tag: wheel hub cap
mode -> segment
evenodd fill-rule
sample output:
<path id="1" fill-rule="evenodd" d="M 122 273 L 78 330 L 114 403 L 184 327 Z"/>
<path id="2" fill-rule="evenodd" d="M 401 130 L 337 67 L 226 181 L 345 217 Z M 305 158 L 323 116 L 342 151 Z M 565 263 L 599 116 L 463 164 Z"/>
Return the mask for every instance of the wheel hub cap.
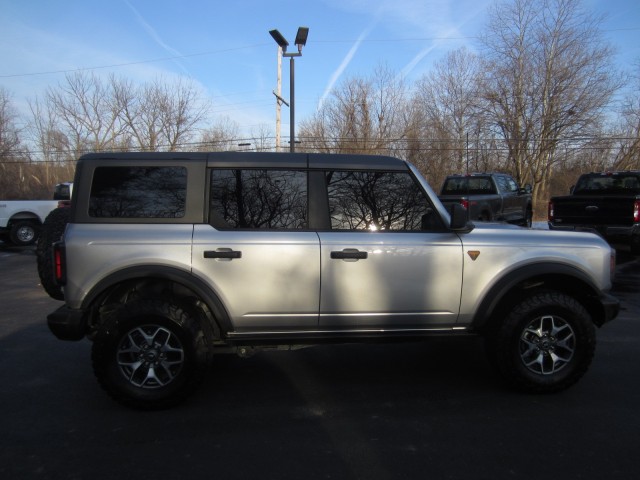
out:
<path id="1" fill-rule="evenodd" d="M 180 341 L 172 332 L 165 328 L 155 325 L 145 325 L 131 330 L 121 341 L 118 349 L 117 360 L 120 371 L 127 380 L 135 386 L 147 389 L 157 388 L 165 386 L 172 382 L 180 372 L 184 364 L 185 359 L 184 350 Z"/>
<path id="2" fill-rule="evenodd" d="M 549 315 L 535 318 L 524 330 L 520 338 L 519 347 L 520 358 L 527 369 L 537 374 L 550 375 L 559 371 L 571 361 L 575 352 L 576 340 L 574 331 L 565 320 L 557 316 Z"/>

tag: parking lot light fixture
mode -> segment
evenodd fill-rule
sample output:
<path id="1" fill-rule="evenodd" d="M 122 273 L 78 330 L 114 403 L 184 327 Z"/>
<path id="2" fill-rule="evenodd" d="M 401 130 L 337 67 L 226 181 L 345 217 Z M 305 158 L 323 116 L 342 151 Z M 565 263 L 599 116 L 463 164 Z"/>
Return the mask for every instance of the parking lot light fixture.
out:
<path id="1" fill-rule="evenodd" d="M 282 56 L 290 58 L 290 152 L 294 154 L 296 141 L 295 140 L 295 72 L 294 57 L 302 56 L 302 48 L 306 45 L 309 29 L 308 27 L 299 27 L 294 42 L 297 47 L 297 52 L 286 53 L 289 43 L 277 29 L 270 30 L 269 33 L 276 42 L 282 51 Z"/>

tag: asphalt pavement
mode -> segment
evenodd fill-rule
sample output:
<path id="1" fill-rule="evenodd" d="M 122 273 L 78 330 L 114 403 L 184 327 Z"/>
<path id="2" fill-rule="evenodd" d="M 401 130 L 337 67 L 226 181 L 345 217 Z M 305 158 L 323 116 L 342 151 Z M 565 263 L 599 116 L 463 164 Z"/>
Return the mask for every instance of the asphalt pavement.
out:
<path id="1" fill-rule="evenodd" d="M 595 360 L 586 376 L 570 390 L 554 395 L 522 395 L 505 389 L 488 365 L 480 339 L 441 339 L 409 344 L 321 346 L 288 352 L 264 352 L 248 359 L 231 356 L 218 357 L 203 386 L 187 403 L 167 411 L 141 412 L 120 406 L 103 393 L 92 374 L 89 341 L 65 342 L 55 339 L 46 326 L 46 315 L 62 304 L 49 298 L 38 283 L 34 250 L 0 247 L 0 479 L 26 479 L 400 479 L 638 479 L 638 452 L 640 448 L 640 374 L 640 260 L 621 255 L 614 292 L 623 302 L 621 316 L 599 330 Z"/>

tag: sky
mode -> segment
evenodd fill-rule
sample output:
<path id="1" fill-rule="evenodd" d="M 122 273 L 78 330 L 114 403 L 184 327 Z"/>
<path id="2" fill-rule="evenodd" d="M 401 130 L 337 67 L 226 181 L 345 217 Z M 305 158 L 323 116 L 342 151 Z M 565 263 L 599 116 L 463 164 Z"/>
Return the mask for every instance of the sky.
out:
<path id="1" fill-rule="evenodd" d="M 26 119 L 28 115 L 28 102 L 42 97 L 47 88 L 64 83 L 65 75 L 84 68 L 104 78 L 111 74 L 141 83 L 162 79 L 169 81 L 188 79 L 212 102 L 212 119 L 227 118 L 238 124 L 244 133 L 265 127 L 275 129 L 276 98 L 272 93 L 277 83 L 277 46 L 268 31 L 277 28 L 290 43 L 289 52 L 297 50 L 293 43 L 299 26 L 309 27 L 309 36 L 301 57 L 295 58 L 295 110 L 296 124 L 312 115 L 326 99 L 330 91 L 349 78 L 370 76 L 377 67 L 385 65 L 411 83 L 429 71 L 448 52 L 464 46 L 475 52 L 479 48 L 477 36 L 485 27 L 489 8 L 494 0 L 301 0 L 297 1 L 263 0 L 0 0 L 0 86 L 10 93 L 13 107 Z M 584 8 L 606 16 L 602 25 L 605 37 L 617 50 L 615 62 L 620 68 L 629 70 L 640 61 L 640 0 L 583 0 Z M 282 59 L 282 96 L 289 101 L 289 59 Z M 283 105 L 282 114 L 283 138 L 289 130 L 289 110 Z"/>

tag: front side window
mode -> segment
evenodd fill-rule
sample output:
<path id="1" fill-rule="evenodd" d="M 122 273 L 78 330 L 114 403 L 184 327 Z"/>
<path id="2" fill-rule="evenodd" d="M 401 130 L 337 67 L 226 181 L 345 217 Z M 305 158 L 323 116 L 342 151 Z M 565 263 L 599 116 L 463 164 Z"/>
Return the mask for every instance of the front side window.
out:
<path id="1" fill-rule="evenodd" d="M 298 171 L 255 169 L 212 169 L 211 174 L 210 201 L 210 223 L 215 227 L 221 229 L 306 229 L 308 225 L 308 215 L 307 176 L 306 172 Z"/>
<path id="2" fill-rule="evenodd" d="M 187 170 L 183 167 L 116 167 L 99 167 L 95 169 L 91 189 L 89 205 L 89 216 L 97 218 L 183 218 L 185 214 L 187 183 Z"/>
<path id="3" fill-rule="evenodd" d="M 439 218 L 430 204 L 425 194 L 409 173 L 399 172 L 330 171 L 326 175 L 331 223 L 331 228 L 335 230 L 378 231 L 416 231 L 440 227 Z"/>
<path id="4" fill-rule="evenodd" d="M 517 184 L 513 178 L 509 177 L 506 177 L 505 176 L 508 187 L 508 191 L 515 193 L 518 191 L 518 187 Z"/>

